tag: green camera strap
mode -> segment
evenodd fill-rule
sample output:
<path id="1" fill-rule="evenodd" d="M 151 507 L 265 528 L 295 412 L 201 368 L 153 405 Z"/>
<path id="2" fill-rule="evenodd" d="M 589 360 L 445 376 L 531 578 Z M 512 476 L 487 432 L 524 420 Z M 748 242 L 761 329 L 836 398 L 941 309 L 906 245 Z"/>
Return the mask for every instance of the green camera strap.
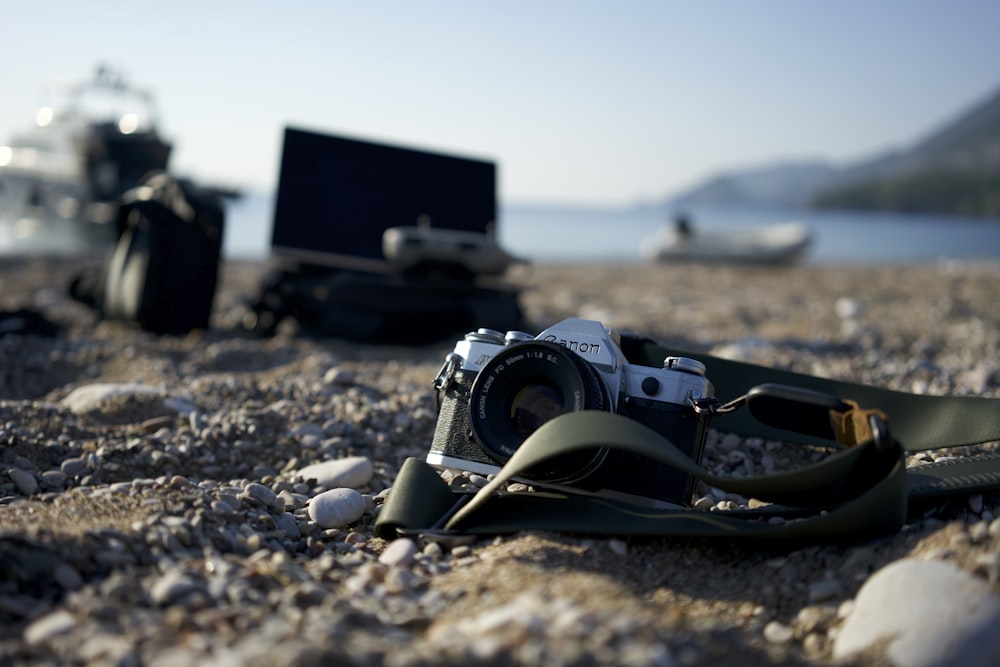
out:
<path id="1" fill-rule="evenodd" d="M 713 417 L 712 426 L 718 430 L 791 443 L 833 445 L 836 451 L 817 463 L 790 471 L 750 477 L 719 477 L 702 468 L 660 434 L 631 419 L 610 413 L 589 411 L 564 414 L 548 422 L 528 437 L 492 481 L 474 494 L 450 488 L 432 467 L 413 457 L 404 463 L 376 523 L 376 532 L 387 539 L 403 533 L 439 537 L 500 534 L 530 529 L 604 535 L 719 536 L 771 539 L 855 537 L 898 532 L 915 502 L 948 495 L 1000 490 L 1000 456 L 967 456 L 906 468 L 905 452 L 962 446 L 1000 440 L 1000 399 L 917 395 L 827 379 L 661 347 L 649 341 L 623 338 L 622 349 L 631 363 L 658 367 L 666 356 L 688 356 L 705 363 L 716 386 L 724 389 L 732 402 L 753 401 L 756 405 Z M 509 492 L 505 485 L 548 458 L 595 447 L 620 448 L 672 467 L 720 489 L 757 499 L 757 509 L 718 511 L 656 508 L 568 489 Z M 813 403 L 808 392 L 842 398 L 843 406 L 831 410 Z"/>

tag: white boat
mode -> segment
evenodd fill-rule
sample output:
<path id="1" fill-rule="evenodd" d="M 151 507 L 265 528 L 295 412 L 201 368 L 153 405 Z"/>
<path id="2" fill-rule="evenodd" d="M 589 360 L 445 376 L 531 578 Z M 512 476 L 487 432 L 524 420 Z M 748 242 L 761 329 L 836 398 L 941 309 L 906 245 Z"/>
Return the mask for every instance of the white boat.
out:
<path id="1" fill-rule="evenodd" d="M 712 263 L 739 263 L 784 264 L 799 261 L 806 253 L 811 243 L 811 234 L 806 225 L 798 222 L 788 222 L 743 229 L 714 230 L 693 229 L 686 225 L 666 226 L 640 243 L 640 255 L 647 260 L 667 262 L 676 261 L 690 261 Z"/>
<path id="2" fill-rule="evenodd" d="M 118 75 L 105 68 L 100 68 L 92 81 L 51 91 L 51 99 L 36 112 L 34 126 L 0 146 L 0 253 L 43 251 L 48 252 L 73 252 L 89 245 L 108 244 L 115 238 L 116 201 L 124 191 L 136 185 L 150 171 L 166 169 L 172 146 L 159 135 L 154 100 L 148 91 L 131 87 Z"/>

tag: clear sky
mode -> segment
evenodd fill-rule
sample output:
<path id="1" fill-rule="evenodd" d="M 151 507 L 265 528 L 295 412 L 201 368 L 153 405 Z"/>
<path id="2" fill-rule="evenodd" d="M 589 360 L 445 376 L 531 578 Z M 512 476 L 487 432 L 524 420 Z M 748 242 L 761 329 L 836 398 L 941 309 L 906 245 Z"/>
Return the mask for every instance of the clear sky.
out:
<path id="1" fill-rule="evenodd" d="M 254 1 L 179 0 L 147 2 L 5 0 L 0 7 L 0 138 L 30 122 L 46 83 L 88 78 L 99 63 L 108 63 L 157 94 L 164 128 L 176 145 L 173 170 L 217 183 L 268 188 L 276 181 L 282 128 L 287 125 L 493 159 L 500 164 L 500 196 L 507 202 L 619 204 L 665 197 L 719 171 L 794 158 L 826 158 L 840 163 L 908 144 L 1000 88 L 1000 3 L 995 0 L 606 0 L 512 0 Z"/>

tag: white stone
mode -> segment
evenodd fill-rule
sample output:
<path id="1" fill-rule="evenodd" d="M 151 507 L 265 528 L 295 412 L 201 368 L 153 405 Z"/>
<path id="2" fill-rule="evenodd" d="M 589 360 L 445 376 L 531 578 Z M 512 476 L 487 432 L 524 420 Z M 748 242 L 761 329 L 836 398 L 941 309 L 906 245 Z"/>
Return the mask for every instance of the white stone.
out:
<path id="1" fill-rule="evenodd" d="M 839 297 L 835 303 L 835 311 L 837 316 L 841 319 L 857 319 L 864 311 L 864 305 L 857 299 L 849 297 Z"/>
<path id="2" fill-rule="evenodd" d="M 97 383 L 78 387 L 62 399 L 61 403 L 75 413 L 88 412 L 99 408 L 103 402 L 115 396 L 130 395 L 134 396 L 165 395 L 165 390 L 151 386 L 133 383 Z"/>
<path id="3" fill-rule="evenodd" d="M 75 616 L 66 610 L 58 609 L 47 614 L 33 621 L 24 631 L 23 638 L 29 644 L 38 644 L 67 633 L 73 629 L 77 624 Z"/>
<path id="4" fill-rule="evenodd" d="M 365 457 L 356 456 L 340 459 L 334 459 L 306 466 L 298 471 L 297 476 L 304 480 L 316 479 L 317 484 L 329 488 L 346 488 L 357 489 L 367 484 L 372 478 L 374 471 L 373 463 Z"/>
<path id="5" fill-rule="evenodd" d="M 323 492 L 312 499 L 308 508 L 309 517 L 323 528 L 340 528 L 355 522 L 363 516 L 365 509 L 365 501 L 361 494 L 350 488 L 337 488 Z"/>
<path id="6" fill-rule="evenodd" d="M 416 545 L 413 540 L 406 538 L 394 539 L 379 556 L 379 562 L 388 565 L 407 566 L 413 562 L 416 552 Z"/>
<path id="7" fill-rule="evenodd" d="M 771 643 L 780 644 L 785 644 L 790 642 L 794 636 L 794 629 L 777 621 L 770 621 L 765 627 L 763 633 L 766 640 Z"/>
<path id="8" fill-rule="evenodd" d="M 974 578 L 949 564 L 938 561 L 907 559 L 890 564 L 877 572 L 860 588 L 852 611 L 840 629 L 833 647 L 834 660 L 843 660 L 869 647 L 882 646 L 892 664 L 897 667 L 934 667 L 957 664 L 967 667 L 984 667 L 995 664 L 995 657 L 1000 654 L 1000 634 L 995 631 L 1000 625 L 1000 598 L 994 595 L 985 581 Z"/>

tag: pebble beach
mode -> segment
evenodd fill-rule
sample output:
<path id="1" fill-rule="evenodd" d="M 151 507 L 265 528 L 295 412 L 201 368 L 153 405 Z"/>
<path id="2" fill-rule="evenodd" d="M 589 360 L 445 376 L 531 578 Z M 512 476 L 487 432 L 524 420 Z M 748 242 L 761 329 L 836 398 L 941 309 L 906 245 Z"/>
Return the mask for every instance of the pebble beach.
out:
<path id="1" fill-rule="evenodd" d="M 927 508 L 896 535 L 828 543 L 762 544 L 523 533 L 452 546 L 379 539 L 371 527 L 404 459 L 425 456 L 438 418 L 432 381 L 455 340 L 420 346 L 376 346 L 301 336 L 290 326 L 264 339 L 241 326 L 269 268 L 262 262 L 224 262 L 209 330 L 162 337 L 100 318 L 67 295 L 68 281 L 91 260 L 0 258 L 0 311 L 30 308 L 57 326 L 50 336 L 0 334 L 0 665 L 188 666 L 195 665 L 630 665 L 994 665 L 1000 647 L 1000 493 L 956 497 Z M 943 262 L 925 264 L 762 267 L 598 263 L 520 265 L 508 272 L 534 333 L 570 316 L 653 337 L 669 346 L 817 375 L 923 394 L 1000 395 L 1000 264 Z M 704 465 L 723 474 L 754 475 L 778 469 L 796 457 L 779 443 L 751 441 L 712 431 Z M 700 487 L 695 504 L 707 511 L 737 507 L 748 500 Z M 959 451 L 931 451 L 912 456 L 908 464 L 997 451 L 991 443 Z M 485 482 L 460 476 L 454 483 Z"/>

